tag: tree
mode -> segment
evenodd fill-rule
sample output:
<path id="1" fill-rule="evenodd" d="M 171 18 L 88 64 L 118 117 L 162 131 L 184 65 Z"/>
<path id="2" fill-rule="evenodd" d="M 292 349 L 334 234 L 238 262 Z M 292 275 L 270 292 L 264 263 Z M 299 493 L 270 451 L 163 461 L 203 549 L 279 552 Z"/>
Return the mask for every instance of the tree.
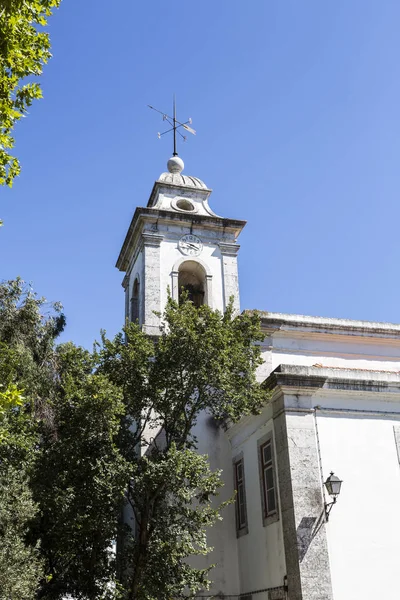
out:
<path id="1" fill-rule="evenodd" d="M 0 434 L 0 486 L 0 543 L 0 600 L 4 589 L 4 600 L 62 599 L 70 592 L 76 598 L 94 599 L 114 597 L 116 591 L 110 584 L 113 578 L 115 557 L 110 548 L 117 534 L 118 516 L 127 482 L 125 463 L 115 444 L 123 409 L 119 390 L 102 375 L 94 372 L 95 362 L 91 353 L 70 343 L 56 347 L 55 343 L 66 322 L 60 305 L 48 303 L 18 279 L 0 284 L 0 398 L 3 414 L 0 407 Z"/>
<path id="2" fill-rule="evenodd" d="M 126 409 L 120 435 L 120 449 L 127 463 L 131 465 L 127 499 L 135 517 L 135 528 L 126 531 L 120 551 L 122 579 L 126 599 L 145 600 L 179 598 L 207 587 L 209 570 L 196 569 L 188 564 L 187 557 L 208 553 L 206 531 L 220 516 L 219 508 L 212 503 L 222 483 L 218 472 L 211 472 L 207 457 L 198 454 L 195 427 L 200 414 L 205 410 L 218 421 L 225 419 L 237 420 L 244 415 L 257 412 L 266 400 L 266 393 L 256 380 L 255 371 L 262 361 L 257 343 L 262 337 L 257 313 L 233 317 L 232 303 L 224 315 L 203 305 L 198 309 L 187 299 L 180 305 L 169 299 L 164 315 L 160 338 L 148 338 L 136 324 L 127 324 L 124 335 L 120 334 L 112 342 L 103 337 L 103 345 L 99 351 L 99 371 L 121 390 Z"/>
<path id="3" fill-rule="evenodd" d="M 38 82 L 26 81 L 26 78 L 42 75 L 43 66 L 51 58 L 49 34 L 41 30 L 46 26 L 48 18 L 52 13 L 52 9 L 59 6 L 61 0 L 0 0 L 0 186 L 5 184 L 11 187 L 15 178 L 20 172 L 19 160 L 8 152 L 14 147 L 14 139 L 12 133 L 15 124 L 25 115 L 33 100 L 42 97 L 42 91 Z"/>
<path id="4" fill-rule="evenodd" d="M 40 428 L 41 435 L 40 454 L 37 461 L 32 484 L 34 495 L 41 509 L 34 528 L 36 539 L 40 540 L 41 554 L 45 561 L 45 571 L 48 578 L 40 587 L 38 598 L 56 599 L 69 595 L 74 598 L 95 600 L 114 596 L 115 554 L 111 548 L 117 536 L 118 519 L 127 485 L 127 466 L 116 445 L 116 439 L 123 410 L 120 390 L 105 377 L 94 372 L 95 363 L 90 352 L 69 343 L 59 346 L 56 352 L 57 382 L 54 397 L 46 406 L 47 418 L 42 418 Z"/>
<path id="5" fill-rule="evenodd" d="M 0 283 L 0 421 L 3 433 L 0 437 L 0 530 L 4 549 L 12 546 L 14 553 L 0 550 L 0 583 L 8 581 L 4 600 L 60 600 L 68 595 L 80 600 L 116 599 L 165 600 L 207 587 L 210 569 L 196 569 L 186 562 L 189 556 L 208 553 L 207 528 L 220 518 L 221 507 L 214 503 L 222 483 L 219 472 L 211 472 L 207 456 L 198 454 L 195 426 L 201 412 L 206 411 L 218 422 L 225 419 L 236 420 L 259 409 L 267 397 L 254 374 L 261 361 L 258 340 L 262 338 L 257 314 L 234 317 L 231 305 L 224 315 L 203 306 L 197 309 L 187 299 L 180 306 L 169 299 L 164 315 L 161 335 L 151 339 L 135 324 L 131 324 L 111 342 L 103 335 L 102 343 L 93 354 L 70 343 L 54 345 L 66 322 L 59 304 L 48 304 L 20 280 Z M 135 530 L 123 526 L 118 517 L 127 504 L 136 516 Z M 115 582 L 115 556 L 111 548 L 118 535 L 121 541 L 119 559 L 120 583 Z"/>
<path id="6" fill-rule="evenodd" d="M 39 439 L 36 420 L 34 416 L 34 399 L 49 386 L 44 385 L 50 342 L 63 326 L 63 317 L 59 306 L 55 308 L 55 313 L 45 318 L 41 311 L 46 302 L 38 297 L 18 279 L 0 284 L 0 600 L 34 600 L 40 582 L 44 577 L 43 562 L 38 544 L 28 541 L 31 523 L 38 513 L 38 505 L 34 502 L 31 487 L 31 477 L 37 456 Z"/>
<path id="7" fill-rule="evenodd" d="M 24 401 L 22 394 L 14 384 L 6 382 L 11 374 L 10 369 L 14 357 L 0 346 L 0 381 L 4 382 L 0 388 L 0 600 L 32 600 L 43 573 L 42 565 L 37 547 L 32 546 L 25 541 L 31 519 L 35 516 L 37 508 L 32 499 L 27 468 L 31 460 L 33 444 L 35 437 L 27 417 L 22 408 Z"/>
<path id="8" fill-rule="evenodd" d="M 36 515 L 37 507 L 33 501 L 29 483 L 29 467 L 32 461 L 36 439 L 35 430 L 25 409 L 25 398 L 13 381 L 18 367 L 18 355 L 7 348 L 4 344 L 0 344 L 0 547 L 0 600 L 32 600 L 43 574 L 42 564 L 39 557 L 38 548 L 27 543 L 26 537 L 31 519 Z"/>

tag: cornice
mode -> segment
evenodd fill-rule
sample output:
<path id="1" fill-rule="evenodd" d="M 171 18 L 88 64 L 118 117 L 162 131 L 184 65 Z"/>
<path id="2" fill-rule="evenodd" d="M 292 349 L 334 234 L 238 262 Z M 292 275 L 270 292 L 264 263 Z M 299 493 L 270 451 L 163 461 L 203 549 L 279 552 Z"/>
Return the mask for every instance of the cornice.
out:
<path id="1" fill-rule="evenodd" d="M 219 242 L 218 246 L 219 246 L 222 255 L 236 257 L 240 248 L 240 245 L 236 243 Z"/>
<path id="2" fill-rule="evenodd" d="M 239 235 L 247 221 L 224 218 L 215 216 L 194 214 L 176 213 L 172 211 L 143 207 L 138 207 L 135 211 L 115 266 L 121 271 L 126 271 L 129 265 L 130 256 L 136 240 L 141 224 L 148 222 L 156 225 L 158 220 L 162 219 L 164 223 L 168 223 L 183 224 L 189 227 L 198 226 L 212 230 L 230 230 L 235 237 Z"/>
<path id="3" fill-rule="evenodd" d="M 122 286 L 124 290 L 126 289 L 129 283 L 129 277 L 128 273 L 126 273 L 122 281 Z"/>
<path id="4" fill-rule="evenodd" d="M 400 324 L 332 318 L 316 317 L 292 314 L 276 313 L 259 311 L 263 330 L 267 334 L 278 332 L 282 335 L 321 335 L 325 334 L 336 335 L 339 337 L 348 336 L 358 336 L 372 338 L 379 338 L 400 340 Z"/>
<path id="5" fill-rule="evenodd" d="M 291 372 L 291 370 L 286 371 L 287 365 L 279 365 L 262 384 L 269 390 L 273 390 L 278 387 L 295 388 L 298 390 L 302 390 L 305 394 L 313 393 L 318 389 L 323 387 L 327 379 L 327 376 L 313 375 L 309 375 L 302 373 Z"/>
<path id="6" fill-rule="evenodd" d="M 145 246 L 159 247 L 161 243 L 161 242 L 164 238 L 164 236 L 155 232 L 148 231 L 144 231 L 143 233 L 142 231 L 142 236 L 143 242 Z"/>
<path id="7" fill-rule="evenodd" d="M 396 372 L 376 371 L 368 370 L 312 367 L 280 364 L 262 384 L 271 391 L 279 388 L 287 393 L 291 393 L 312 395 L 318 390 L 339 390 L 352 393 L 357 392 L 369 393 L 400 394 L 400 374 Z"/>

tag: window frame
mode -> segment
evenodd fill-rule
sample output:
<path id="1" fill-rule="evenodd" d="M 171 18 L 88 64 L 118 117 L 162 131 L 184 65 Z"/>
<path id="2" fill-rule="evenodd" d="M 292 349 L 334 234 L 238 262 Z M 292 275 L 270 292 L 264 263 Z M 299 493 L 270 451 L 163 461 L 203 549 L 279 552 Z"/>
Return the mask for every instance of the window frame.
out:
<path id="1" fill-rule="evenodd" d="M 235 512 L 236 532 L 238 538 L 248 533 L 248 524 L 247 507 L 246 494 L 245 473 L 243 452 L 242 452 L 233 458 L 232 465 L 233 463 L 233 478 L 234 488 L 236 492 L 235 505 Z M 243 490 L 243 502 L 241 506 L 239 503 L 239 485 L 241 485 Z M 242 468 L 242 476 L 240 481 L 238 481 L 238 467 L 240 464 Z M 242 505 L 243 509 L 244 517 L 244 523 L 241 522 L 240 510 Z"/>
<path id="2" fill-rule="evenodd" d="M 140 284 L 140 280 L 137 274 L 134 279 L 130 301 L 130 311 L 129 320 L 134 323 L 140 323 L 140 288 L 141 288 Z"/>
<path id="3" fill-rule="evenodd" d="M 272 431 L 267 434 L 257 441 L 258 457 L 259 468 L 260 490 L 261 498 L 262 518 L 264 526 L 268 525 L 279 520 L 279 501 L 277 487 L 278 484 L 275 457 L 273 433 Z M 268 492 L 272 489 L 273 491 L 275 507 L 271 510 L 268 509 Z M 265 473 L 267 469 L 272 473 L 272 481 L 273 485 L 267 489 Z M 264 450 L 267 445 L 270 447 L 271 458 L 267 461 L 265 461 L 264 454 Z"/>

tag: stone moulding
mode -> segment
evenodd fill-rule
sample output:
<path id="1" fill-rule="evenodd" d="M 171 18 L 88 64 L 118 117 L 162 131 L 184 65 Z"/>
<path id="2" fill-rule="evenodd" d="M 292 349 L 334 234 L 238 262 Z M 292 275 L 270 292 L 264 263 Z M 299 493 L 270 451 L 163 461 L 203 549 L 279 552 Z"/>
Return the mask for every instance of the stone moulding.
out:
<path id="1" fill-rule="evenodd" d="M 259 313 L 261 318 L 263 330 L 271 333 L 276 331 L 285 332 L 301 332 L 325 334 L 334 334 L 342 336 L 356 336 L 400 340 L 400 324 L 344 319 L 317 317 L 292 314 L 266 312 L 260 311 Z"/>
<path id="2" fill-rule="evenodd" d="M 304 392 L 315 391 L 322 388 L 326 389 L 361 392 L 372 392 L 392 394 L 400 394 L 400 374 L 396 372 L 374 371 L 370 371 L 354 369 L 343 369 L 332 367 L 314 367 L 280 364 L 268 377 L 263 384 L 267 389 L 272 390 L 278 387 L 284 387 L 295 388 Z M 369 380 L 366 376 L 367 372 L 370 376 Z"/>

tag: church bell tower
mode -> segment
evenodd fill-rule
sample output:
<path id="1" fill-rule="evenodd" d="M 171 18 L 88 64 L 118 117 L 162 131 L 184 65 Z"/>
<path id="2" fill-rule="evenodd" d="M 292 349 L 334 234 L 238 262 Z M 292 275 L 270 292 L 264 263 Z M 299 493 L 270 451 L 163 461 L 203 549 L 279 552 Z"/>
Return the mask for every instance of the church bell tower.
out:
<path id="1" fill-rule="evenodd" d="M 247 222 L 217 216 L 209 206 L 211 191 L 201 179 L 183 174 L 184 164 L 181 158 L 174 156 L 167 163 L 168 171 L 161 174 L 154 184 L 146 207 L 137 207 L 135 211 L 116 264 L 117 268 L 124 273 L 123 285 L 125 292 L 125 317 L 140 323 L 149 335 L 159 334 L 159 318 L 154 312 L 162 312 L 165 306 L 169 290 L 173 298 L 178 301 L 182 288 L 186 289 L 190 298 L 196 305 L 207 304 L 213 309 L 223 311 L 233 295 L 235 310 L 240 311 L 237 257 L 239 246 L 236 240 Z"/>

